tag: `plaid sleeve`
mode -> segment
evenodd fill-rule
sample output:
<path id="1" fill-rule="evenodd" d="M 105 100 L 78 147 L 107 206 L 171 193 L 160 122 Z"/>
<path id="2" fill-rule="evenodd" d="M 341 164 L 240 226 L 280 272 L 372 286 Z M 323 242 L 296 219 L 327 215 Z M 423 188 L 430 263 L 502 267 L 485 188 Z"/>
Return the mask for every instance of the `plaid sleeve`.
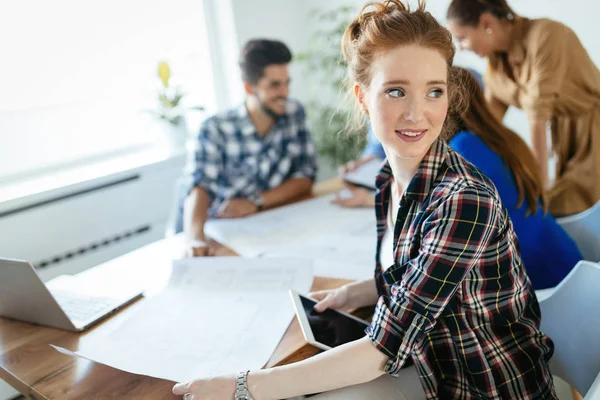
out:
<path id="1" fill-rule="evenodd" d="M 423 222 L 421 241 L 418 255 L 405 265 L 398 265 L 384 273 L 384 278 L 391 287 L 391 298 L 380 297 L 371 325 L 366 331 L 376 347 L 390 358 L 386 366 L 386 372 L 393 375 L 398 373 L 409 356 L 414 345 L 425 333 L 431 331 L 435 325 L 436 321 L 455 294 L 466 275 L 477 262 L 488 245 L 497 235 L 496 223 L 498 206 L 490 193 L 482 188 L 468 187 L 453 194 L 439 205 Z"/>
<path id="2" fill-rule="evenodd" d="M 193 187 L 198 186 L 206 190 L 212 199 L 219 190 L 219 183 L 223 169 L 223 151 L 224 147 L 223 138 L 218 128 L 217 121 L 213 118 L 208 118 L 202 125 L 196 139 L 191 147 L 188 147 L 188 154 L 187 163 L 185 169 L 189 186 L 187 192 L 189 192 Z"/>
<path id="3" fill-rule="evenodd" d="M 306 116 L 303 107 L 299 106 L 296 116 L 296 121 L 298 125 L 297 139 L 297 143 L 299 147 L 299 152 L 293 161 L 292 172 L 290 178 L 307 178 L 313 180 L 316 178 L 317 168 L 316 154 L 314 145 L 306 119 Z"/>

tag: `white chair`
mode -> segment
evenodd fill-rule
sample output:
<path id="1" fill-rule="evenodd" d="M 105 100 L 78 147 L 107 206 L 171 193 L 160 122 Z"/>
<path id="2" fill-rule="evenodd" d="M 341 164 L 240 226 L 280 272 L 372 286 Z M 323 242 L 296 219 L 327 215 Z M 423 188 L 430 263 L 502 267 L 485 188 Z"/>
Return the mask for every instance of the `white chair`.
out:
<path id="1" fill-rule="evenodd" d="M 585 400 L 598 399 L 598 394 L 593 394 L 592 385 L 600 373 L 600 264 L 587 261 L 580 261 L 575 267 L 556 288 L 550 296 L 540 302 L 542 317 L 541 330 L 551 338 L 555 345 L 555 352 L 551 362 L 551 368 L 553 375 L 560 377 L 585 396 Z"/>
<path id="2" fill-rule="evenodd" d="M 566 217 L 561 218 L 557 218 L 557 221 L 573 239 L 578 246 L 585 260 L 597 262 L 600 261 L 600 201 L 591 208 L 581 213 Z"/>
<path id="3" fill-rule="evenodd" d="M 598 374 L 598 375 L 592 386 L 586 395 L 586 398 L 583 400 L 599 400 L 600 398 L 600 374 Z"/>

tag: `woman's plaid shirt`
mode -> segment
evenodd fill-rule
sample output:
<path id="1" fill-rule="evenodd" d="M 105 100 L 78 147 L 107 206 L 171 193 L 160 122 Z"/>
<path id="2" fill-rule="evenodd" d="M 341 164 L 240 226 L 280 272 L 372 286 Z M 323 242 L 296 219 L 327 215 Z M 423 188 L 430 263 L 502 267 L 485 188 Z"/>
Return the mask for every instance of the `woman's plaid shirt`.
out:
<path id="1" fill-rule="evenodd" d="M 401 200 L 394 233 L 395 264 L 383 271 L 378 260 L 375 274 L 380 297 L 372 323 L 366 332 L 377 347 L 390 358 L 385 370 L 393 375 L 398 373 L 410 356 L 415 361 L 427 399 L 556 399 L 548 363 L 553 351 L 553 342 L 540 331 L 540 309 L 520 257 L 518 241 L 507 213 L 492 182 L 475 167 L 448 147 L 443 141 L 437 140 L 421 163 Z M 392 175 L 390 167 L 386 162 L 377 179 L 376 212 L 378 233 L 377 260 L 386 228 Z"/>

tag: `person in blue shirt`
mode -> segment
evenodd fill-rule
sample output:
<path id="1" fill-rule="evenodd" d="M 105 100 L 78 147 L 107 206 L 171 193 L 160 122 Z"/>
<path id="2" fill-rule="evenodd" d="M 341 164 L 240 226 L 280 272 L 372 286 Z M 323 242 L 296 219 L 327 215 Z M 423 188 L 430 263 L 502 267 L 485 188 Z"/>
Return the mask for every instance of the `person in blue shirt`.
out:
<path id="1" fill-rule="evenodd" d="M 386 158 L 385 151 L 384 153 L 383 147 L 376 137 L 370 125 L 369 124 L 368 133 L 368 137 L 366 146 L 362 154 L 362 159 L 369 158 L 369 160 L 377 158 L 382 160 Z"/>
<path id="2" fill-rule="evenodd" d="M 457 133 L 447 139 L 449 144 L 454 150 L 476 166 L 493 181 L 508 212 L 516 232 L 524 264 L 534 289 L 538 290 L 554 287 L 568 274 L 578 261 L 583 258 L 575 243 L 546 210 L 546 201 L 541 178 L 534 155 L 520 136 L 503 125 L 491 112 L 486 104 L 482 88 L 474 74 L 465 69 L 453 67 L 454 72 L 459 75 L 461 83 L 471 88 L 468 108 L 464 114 L 456 117 L 458 125 Z M 372 206 L 374 198 L 372 193 L 365 189 L 349 187 L 352 196 L 337 197 L 335 203 L 349 207 Z M 381 158 L 386 154 L 377 153 L 376 144 L 370 139 L 371 146 L 364 157 Z"/>

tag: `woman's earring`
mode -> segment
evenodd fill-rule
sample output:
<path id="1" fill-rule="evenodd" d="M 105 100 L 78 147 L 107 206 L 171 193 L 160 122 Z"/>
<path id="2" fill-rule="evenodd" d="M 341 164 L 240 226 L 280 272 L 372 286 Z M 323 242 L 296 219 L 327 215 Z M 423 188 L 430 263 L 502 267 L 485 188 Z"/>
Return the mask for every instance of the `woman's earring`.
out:
<path id="1" fill-rule="evenodd" d="M 491 35 L 493 32 L 491 28 L 488 28 L 485 30 L 486 34 Z"/>

